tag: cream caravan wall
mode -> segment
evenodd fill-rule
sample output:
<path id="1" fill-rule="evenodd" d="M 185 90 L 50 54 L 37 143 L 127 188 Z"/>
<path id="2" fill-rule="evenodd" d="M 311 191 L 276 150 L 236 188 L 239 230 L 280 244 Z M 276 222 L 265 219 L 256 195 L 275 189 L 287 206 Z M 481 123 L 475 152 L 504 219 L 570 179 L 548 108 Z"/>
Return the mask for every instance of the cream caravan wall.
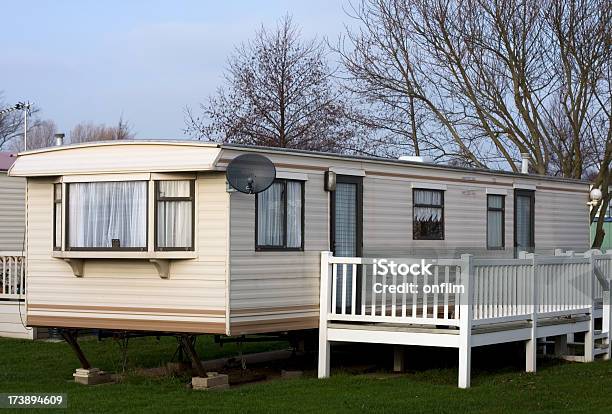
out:
<path id="1" fill-rule="evenodd" d="M 584 189 L 584 193 L 567 193 L 567 186 L 555 185 L 556 189 L 549 189 L 552 183 L 542 183 L 540 187 L 544 187 L 548 189 L 536 191 L 535 204 L 535 236 L 536 252 L 550 254 L 557 248 L 581 252 L 590 248 L 589 220 L 588 195 L 588 189 Z"/>
<path id="2" fill-rule="evenodd" d="M 328 194 L 322 191 L 324 175 L 311 173 L 305 183 L 305 252 L 287 251 L 255 251 L 255 197 L 235 192 L 231 196 L 231 233 L 230 253 L 231 269 L 230 302 L 231 334 L 312 328 L 318 325 L 320 251 L 328 249 Z"/>
<path id="3" fill-rule="evenodd" d="M 48 179 L 28 179 L 29 194 L 27 278 L 28 325 L 63 326 L 164 331 L 226 333 L 226 277 L 229 198 L 225 190 L 225 179 L 222 173 L 199 174 L 196 187 L 197 229 L 197 259 L 172 261 L 170 279 L 161 279 L 152 264 L 145 260 L 87 259 L 84 266 L 84 277 L 75 277 L 69 265 L 62 260 L 52 257 L 53 212 L 52 205 L 53 183 Z"/>
<path id="4" fill-rule="evenodd" d="M 230 293 L 231 334 L 262 332 L 275 328 L 280 329 L 316 328 L 319 290 L 320 250 L 329 250 L 329 194 L 323 189 L 323 172 L 329 168 L 342 168 L 365 172 L 363 180 L 363 254 L 370 257 L 451 256 L 468 253 L 480 256 L 514 256 L 514 185 L 536 188 L 535 240 L 538 251 L 569 247 L 578 251 L 588 249 L 588 210 L 583 200 L 588 190 L 587 184 L 554 182 L 537 178 L 411 166 L 401 166 L 362 161 L 337 160 L 268 152 L 268 156 L 281 172 L 295 172 L 308 175 L 305 190 L 305 252 L 281 251 L 255 251 L 255 197 L 237 193 L 231 194 Z M 445 240 L 412 240 L 412 187 L 425 187 L 429 185 L 445 185 Z M 486 250 L 487 192 L 505 194 L 505 250 Z M 219 163 L 225 164 L 240 152 L 224 150 Z"/>
<path id="5" fill-rule="evenodd" d="M 0 251 L 22 252 L 24 246 L 25 206 L 25 179 L 14 177 L 8 177 L 5 172 L 0 172 Z"/>
<path id="6" fill-rule="evenodd" d="M 431 257 L 436 256 L 455 257 L 464 253 L 470 253 L 479 256 L 493 256 L 512 255 L 512 231 L 513 199 L 511 190 L 507 192 L 505 200 L 506 205 L 505 218 L 505 242 L 506 250 L 487 250 L 486 245 L 487 187 L 507 191 L 507 187 L 492 185 L 448 184 L 444 193 L 444 240 L 413 240 L 413 182 L 407 179 L 394 179 L 371 176 L 364 178 L 364 254 L 371 257 Z M 421 185 L 425 182 L 420 180 Z"/>

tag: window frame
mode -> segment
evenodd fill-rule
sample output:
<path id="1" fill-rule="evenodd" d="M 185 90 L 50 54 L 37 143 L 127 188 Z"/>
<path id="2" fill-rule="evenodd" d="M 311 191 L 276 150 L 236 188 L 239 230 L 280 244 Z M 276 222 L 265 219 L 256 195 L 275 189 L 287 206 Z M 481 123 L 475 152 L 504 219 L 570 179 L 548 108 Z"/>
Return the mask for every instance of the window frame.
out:
<path id="1" fill-rule="evenodd" d="M 149 188 L 148 181 L 140 180 L 125 180 L 125 182 L 142 182 L 147 183 L 146 188 L 146 196 L 145 194 L 146 206 L 145 210 L 146 212 L 145 247 L 139 247 L 74 247 L 70 246 L 70 241 L 69 232 L 70 228 L 69 215 L 70 208 L 69 201 L 70 185 L 75 183 L 70 182 L 65 185 L 65 190 L 63 195 L 65 200 L 65 212 L 64 217 L 65 223 L 64 227 L 65 241 L 65 246 L 64 251 L 85 251 L 94 252 L 98 251 L 102 252 L 109 251 L 119 252 L 123 251 L 132 252 L 144 252 L 148 251 L 149 243 Z M 116 182 L 118 181 L 94 181 L 86 183 L 103 183 Z"/>
<path id="2" fill-rule="evenodd" d="M 487 250 L 505 250 L 505 213 L 506 197 L 502 194 L 487 194 L 486 224 L 486 242 Z M 501 246 L 493 247 L 490 246 L 489 235 L 489 214 L 488 216 L 489 211 L 501 211 L 502 215 L 502 219 L 501 240 Z M 502 208 L 490 207 L 490 197 L 502 197 Z"/>
<path id="3" fill-rule="evenodd" d="M 515 189 L 513 196 L 513 235 L 514 239 L 513 243 L 515 252 L 515 255 L 518 254 L 517 227 L 517 201 L 519 196 L 527 197 L 530 198 L 530 209 L 531 213 L 530 222 L 530 232 L 529 237 L 531 246 L 528 246 L 531 252 L 535 251 L 535 190 Z"/>
<path id="4" fill-rule="evenodd" d="M 196 208 L 195 197 L 195 179 L 174 179 L 170 180 L 154 180 L 154 206 L 153 210 L 154 222 L 153 226 L 154 230 L 153 238 L 154 240 L 154 251 L 195 251 L 195 212 Z M 160 201 L 178 202 L 183 201 L 191 201 L 191 214 L 192 218 L 191 229 L 191 247 L 160 247 L 158 244 L 158 205 Z M 159 183 L 162 181 L 189 181 L 190 195 L 189 197 L 161 197 L 159 194 Z"/>
<path id="5" fill-rule="evenodd" d="M 412 240 L 435 240 L 433 241 L 445 240 L 445 190 L 440 189 L 422 188 L 415 187 L 412 190 Z M 433 207 L 441 209 L 441 236 L 439 237 L 416 237 L 415 230 L 415 207 Z M 441 203 L 440 205 L 416 203 L 415 200 L 415 191 L 428 191 L 437 192 L 441 194 Z"/>
<path id="6" fill-rule="evenodd" d="M 64 225 L 64 218 L 62 214 L 63 196 L 64 196 L 63 185 L 60 181 L 56 183 L 53 183 L 53 238 L 52 243 L 54 251 L 62 251 L 62 232 Z M 57 207 L 59 203 L 60 228 L 59 226 L 60 235 L 59 236 L 59 244 L 56 244 L 58 235 L 57 220 Z M 56 189 L 59 185 L 60 194 L 59 201 L 56 197 Z"/>
<path id="7" fill-rule="evenodd" d="M 283 194 L 285 194 L 283 206 L 283 218 L 284 222 L 283 229 L 283 246 L 263 245 L 258 244 L 259 224 L 258 220 L 259 206 L 258 194 L 255 195 L 255 232 L 254 237 L 255 247 L 255 251 L 304 251 L 305 231 L 305 182 L 302 180 L 278 178 L 272 183 L 283 183 Z M 286 195 L 287 193 L 287 182 L 296 182 L 300 184 L 301 188 L 301 224 L 300 228 L 301 234 L 301 245 L 298 247 L 287 247 L 287 213 L 288 199 Z"/>

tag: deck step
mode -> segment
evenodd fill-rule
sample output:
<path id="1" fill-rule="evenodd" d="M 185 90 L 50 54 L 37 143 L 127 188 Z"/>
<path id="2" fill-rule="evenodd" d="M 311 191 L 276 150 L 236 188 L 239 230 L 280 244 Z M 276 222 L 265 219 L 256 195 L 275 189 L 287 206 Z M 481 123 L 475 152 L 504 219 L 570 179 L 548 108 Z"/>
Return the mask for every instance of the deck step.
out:
<path id="1" fill-rule="evenodd" d="M 593 355 L 596 356 L 600 355 L 607 354 L 607 346 L 605 349 L 599 348 L 595 348 L 593 352 Z"/>
<path id="2" fill-rule="evenodd" d="M 595 331 L 593 337 L 594 340 L 608 339 L 608 334 L 607 332 Z"/>

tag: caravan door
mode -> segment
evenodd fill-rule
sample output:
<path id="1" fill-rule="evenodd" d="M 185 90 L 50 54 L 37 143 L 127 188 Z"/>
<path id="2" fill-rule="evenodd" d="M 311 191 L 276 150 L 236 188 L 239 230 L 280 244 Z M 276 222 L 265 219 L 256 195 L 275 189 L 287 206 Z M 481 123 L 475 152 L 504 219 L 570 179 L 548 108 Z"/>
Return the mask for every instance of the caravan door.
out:
<path id="1" fill-rule="evenodd" d="M 336 180 L 336 189 L 331 194 L 331 202 L 330 209 L 331 215 L 330 226 L 331 230 L 330 239 L 331 244 L 330 249 L 335 256 L 346 257 L 360 257 L 362 253 L 362 206 L 363 190 L 362 177 L 337 175 Z M 351 296 L 353 275 L 351 266 L 347 266 L 346 282 L 347 295 L 346 302 L 349 307 L 353 300 Z M 339 266 L 336 280 L 338 292 L 342 292 L 343 268 Z M 341 295 L 338 295 L 336 306 L 339 312 L 341 305 Z M 356 291 L 360 292 L 358 284 Z M 356 301 L 359 303 L 359 296 Z"/>

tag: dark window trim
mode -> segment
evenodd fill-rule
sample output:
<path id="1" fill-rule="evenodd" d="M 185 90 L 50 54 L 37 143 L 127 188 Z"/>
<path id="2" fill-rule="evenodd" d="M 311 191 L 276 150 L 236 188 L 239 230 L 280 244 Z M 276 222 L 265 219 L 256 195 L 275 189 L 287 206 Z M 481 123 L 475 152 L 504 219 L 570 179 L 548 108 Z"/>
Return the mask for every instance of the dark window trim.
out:
<path id="1" fill-rule="evenodd" d="M 275 179 L 274 183 L 283 183 L 284 205 L 284 216 L 283 239 L 283 245 L 262 245 L 258 244 L 259 225 L 258 220 L 258 214 L 259 208 L 258 195 L 255 195 L 255 251 L 304 251 L 305 231 L 305 206 L 306 202 L 305 197 L 305 183 L 303 180 L 283 179 Z M 288 203 L 287 190 L 287 182 L 296 182 L 300 184 L 301 188 L 301 243 L 300 247 L 287 247 L 287 207 Z"/>
<path id="2" fill-rule="evenodd" d="M 357 252 L 356 257 L 361 257 L 363 252 L 363 177 L 346 175 L 336 175 L 336 183 L 353 184 L 357 185 L 356 198 L 357 196 L 356 205 L 357 209 L 356 213 L 357 217 Z M 330 250 L 335 256 L 336 252 L 335 228 L 336 218 L 336 192 L 335 190 L 330 193 L 330 234 L 329 238 L 330 242 Z"/>
<path id="3" fill-rule="evenodd" d="M 155 198 L 154 207 L 154 251 L 195 251 L 195 180 L 175 179 L 177 180 L 156 180 L 154 183 Z M 187 247 L 159 247 L 157 238 L 158 234 L 158 205 L 160 201 L 190 201 L 192 206 L 191 210 L 192 214 L 192 226 L 191 230 L 192 234 L 191 242 L 191 246 Z M 190 197 L 163 197 L 159 196 L 159 185 L 160 181 L 190 181 Z"/>
<path id="4" fill-rule="evenodd" d="M 146 238 L 145 247 L 122 247 L 118 248 L 108 247 L 70 247 L 69 228 L 69 195 L 70 183 L 66 184 L 65 189 L 65 194 L 63 194 L 65 201 L 65 213 L 64 217 L 65 221 L 65 250 L 68 251 L 148 251 L 149 217 L 149 181 L 133 180 L 126 180 L 126 182 L 145 182 L 146 184 Z M 111 181 L 99 181 L 98 183 L 107 183 Z"/>
<path id="5" fill-rule="evenodd" d="M 336 175 L 336 184 L 356 184 L 356 257 L 363 257 L 363 177 L 359 176 L 345 175 Z M 336 233 L 335 229 L 336 225 L 336 189 L 330 193 L 330 219 L 329 224 L 330 234 L 329 238 L 330 242 L 330 251 L 336 256 Z M 361 311 L 362 295 L 362 268 L 358 265 L 356 279 L 357 283 L 356 288 L 356 298 L 357 308 Z M 350 307 L 351 304 L 346 305 Z"/>
<path id="6" fill-rule="evenodd" d="M 486 228 L 486 236 L 487 250 L 504 250 L 505 248 L 505 202 L 506 197 L 502 194 L 487 194 L 487 205 Z M 502 215 L 502 231 L 501 246 L 496 246 L 494 247 L 490 246 L 489 235 L 488 228 L 489 230 L 489 221 L 488 212 L 491 211 L 501 211 Z M 491 196 L 502 197 L 502 208 L 490 207 L 489 201 Z"/>
<path id="7" fill-rule="evenodd" d="M 60 183 L 54 183 L 53 186 L 53 251 L 61 251 L 62 247 L 62 239 L 61 230 L 63 226 L 63 218 L 61 214 L 61 208 L 63 200 L 63 185 L 60 181 Z M 57 228 L 57 210 L 56 210 L 58 203 L 60 206 L 60 220 L 61 218 L 60 226 L 59 245 L 56 244 Z M 59 201 L 56 197 L 56 188 L 59 184 L 60 194 Z"/>
<path id="8" fill-rule="evenodd" d="M 516 220 L 517 214 L 517 202 L 518 196 L 525 196 L 530 198 L 530 207 L 531 211 L 530 222 L 531 231 L 529 237 L 530 235 L 530 243 L 529 250 L 535 250 L 535 191 L 533 190 L 519 189 L 515 189 L 514 194 L 514 217 L 513 230 L 514 243 L 515 255 L 518 255 L 517 230 Z"/>
<path id="9" fill-rule="evenodd" d="M 445 192 L 444 190 L 425 188 L 412 188 L 412 200 L 413 208 L 412 215 L 413 233 L 412 231 L 413 240 L 445 240 L 445 207 L 444 209 L 445 201 Z M 415 207 L 430 207 L 441 208 L 441 237 L 416 237 L 414 229 L 415 227 L 415 218 L 414 213 Z M 433 204 L 429 204 L 415 203 L 415 191 L 430 191 L 437 192 L 441 194 L 441 205 Z"/>

